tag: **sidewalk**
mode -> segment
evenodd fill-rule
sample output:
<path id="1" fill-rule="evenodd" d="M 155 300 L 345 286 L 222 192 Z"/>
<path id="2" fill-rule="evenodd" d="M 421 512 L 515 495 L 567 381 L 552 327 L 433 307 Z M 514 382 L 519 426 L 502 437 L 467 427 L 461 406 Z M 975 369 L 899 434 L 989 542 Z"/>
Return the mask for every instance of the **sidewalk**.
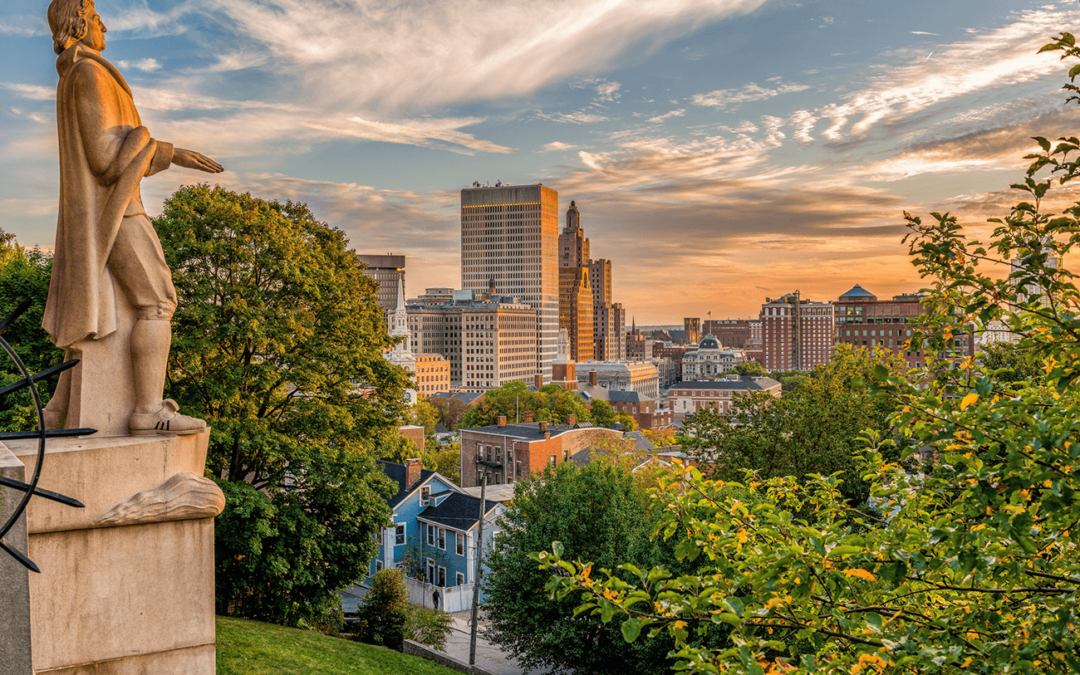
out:
<path id="1" fill-rule="evenodd" d="M 524 672 L 513 657 L 501 651 L 499 647 L 486 639 L 485 635 L 489 628 L 480 617 L 477 641 L 475 665 L 495 675 L 522 675 Z M 469 611 L 451 614 L 454 629 L 447 636 L 444 653 L 465 663 L 469 662 L 470 640 Z M 547 669 L 530 671 L 539 675 L 547 674 Z"/>

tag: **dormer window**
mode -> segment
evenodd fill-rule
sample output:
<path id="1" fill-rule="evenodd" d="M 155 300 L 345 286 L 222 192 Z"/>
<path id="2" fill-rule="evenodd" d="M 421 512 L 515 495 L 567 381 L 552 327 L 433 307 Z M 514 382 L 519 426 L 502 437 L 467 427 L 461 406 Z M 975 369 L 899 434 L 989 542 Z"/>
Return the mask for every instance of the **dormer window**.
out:
<path id="1" fill-rule="evenodd" d="M 421 488 L 420 501 L 420 506 L 425 506 L 429 505 L 430 501 L 430 487 L 426 486 Z"/>

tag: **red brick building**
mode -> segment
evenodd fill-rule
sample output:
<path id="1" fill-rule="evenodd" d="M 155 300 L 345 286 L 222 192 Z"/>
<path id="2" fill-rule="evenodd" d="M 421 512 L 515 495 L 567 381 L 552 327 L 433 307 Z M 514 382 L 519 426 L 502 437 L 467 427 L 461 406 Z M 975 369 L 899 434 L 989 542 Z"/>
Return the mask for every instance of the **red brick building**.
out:
<path id="1" fill-rule="evenodd" d="M 578 424 L 572 418 L 569 425 L 531 422 L 507 425 L 505 418 L 501 417 L 496 425 L 461 430 L 461 488 L 479 487 L 482 474 L 487 474 L 489 484 L 512 483 L 542 470 L 547 465 L 555 466 L 569 460 L 570 456 L 603 438 L 622 439 L 622 432 L 596 427 L 586 423 Z"/>
<path id="2" fill-rule="evenodd" d="M 924 357 L 922 352 L 908 349 L 908 342 L 912 335 L 912 330 L 908 325 L 923 313 L 924 309 L 920 301 L 924 296 L 917 294 L 907 294 L 895 296 L 890 300 L 879 300 L 874 294 L 858 285 L 839 297 L 836 308 L 837 342 L 859 347 L 884 347 L 896 354 L 902 355 L 908 363 L 914 366 L 922 365 Z M 966 333 L 954 337 L 954 351 L 949 357 L 973 356 L 976 347 L 972 334 Z"/>
<path id="3" fill-rule="evenodd" d="M 668 428 L 674 424 L 674 414 L 667 408 L 662 409 L 657 400 L 634 391 L 608 391 L 609 403 L 616 412 L 624 412 L 633 417 L 639 428 L 646 430 L 654 430 Z"/>
<path id="4" fill-rule="evenodd" d="M 815 365 L 829 363 L 834 342 L 834 306 L 830 303 L 803 300 L 798 291 L 775 299 L 768 299 L 762 306 L 760 317 L 762 332 L 763 367 L 769 372 L 791 370 L 811 370 Z"/>

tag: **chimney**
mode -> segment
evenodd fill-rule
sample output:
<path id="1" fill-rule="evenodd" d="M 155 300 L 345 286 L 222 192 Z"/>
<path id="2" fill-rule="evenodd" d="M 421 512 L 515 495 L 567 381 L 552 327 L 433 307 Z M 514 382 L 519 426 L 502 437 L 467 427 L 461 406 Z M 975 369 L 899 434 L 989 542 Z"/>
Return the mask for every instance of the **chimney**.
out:
<path id="1" fill-rule="evenodd" d="M 421 476 L 422 460 L 418 458 L 411 458 L 406 460 L 406 489 L 410 489 L 412 487 L 420 480 Z"/>
<path id="2" fill-rule="evenodd" d="M 592 386 L 598 386 L 598 371 L 589 371 L 589 384 Z"/>
<path id="3" fill-rule="evenodd" d="M 567 425 L 571 427 L 575 426 L 577 422 L 576 414 L 569 414 L 567 417 Z"/>
<path id="4" fill-rule="evenodd" d="M 500 427 L 505 427 L 507 423 L 507 418 L 504 416 L 498 416 L 497 419 L 497 426 Z"/>
<path id="5" fill-rule="evenodd" d="M 545 440 L 550 440 L 551 435 L 550 432 L 545 432 L 544 436 Z"/>
<path id="6" fill-rule="evenodd" d="M 533 411 L 525 411 L 524 416 L 524 423 L 534 423 L 534 415 Z"/>
<path id="7" fill-rule="evenodd" d="M 542 432 L 547 432 L 548 430 L 548 422 L 544 421 L 540 421 L 542 422 L 539 422 L 539 431 Z"/>

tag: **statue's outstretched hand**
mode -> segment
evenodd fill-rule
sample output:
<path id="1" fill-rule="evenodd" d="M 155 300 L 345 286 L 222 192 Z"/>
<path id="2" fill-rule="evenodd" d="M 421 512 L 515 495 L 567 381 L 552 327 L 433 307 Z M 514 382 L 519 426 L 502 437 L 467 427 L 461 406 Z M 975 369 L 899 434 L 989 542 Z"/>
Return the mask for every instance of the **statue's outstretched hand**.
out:
<path id="1" fill-rule="evenodd" d="M 180 148 L 174 148 L 172 161 L 173 165 L 205 172 L 210 173 L 221 173 L 223 170 L 223 166 L 211 159 L 197 152 Z"/>

